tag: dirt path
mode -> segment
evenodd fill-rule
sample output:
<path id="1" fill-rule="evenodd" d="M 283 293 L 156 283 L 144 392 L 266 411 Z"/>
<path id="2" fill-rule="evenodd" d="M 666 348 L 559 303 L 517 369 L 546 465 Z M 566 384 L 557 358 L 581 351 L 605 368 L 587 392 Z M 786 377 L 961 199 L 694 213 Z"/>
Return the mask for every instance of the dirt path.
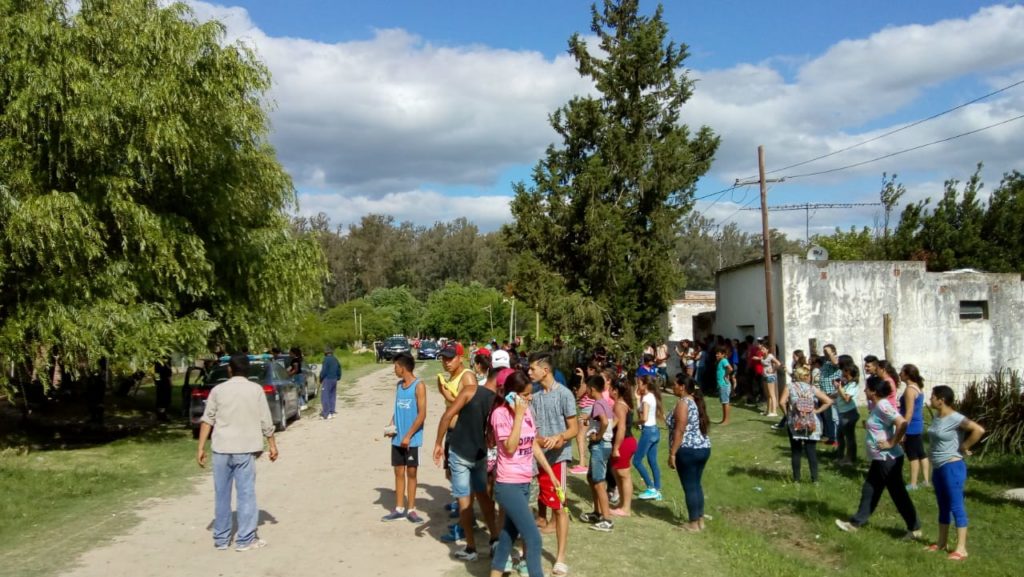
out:
<path id="1" fill-rule="evenodd" d="M 429 461 L 429 451 L 422 451 L 418 508 L 429 520 L 419 527 L 404 521 L 382 523 L 379 519 L 393 504 L 393 479 L 388 447 L 380 432 L 390 419 L 394 377 L 390 366 L 362 378 L 339 398 L 339 418 L 325 423 L 308 414 L 279 436 L 280 459 L 274 464 L 264 458 L 258 462 L 257 495 L 260 511 L 260 536 L 269 543 L 265 549 L 243 553 L 214 550 L 210 530 L 213 512 L 212 474 L 207 472 L 195 483 L 194 491 L 183 497 L 152 502 L 137 513 L 143 520 L 129 533 L 83 555 L 64 575 L 79 577 L 166 577 L 183 575 L 252 576 L 312 575 L 441 576 L 463 565 L 449 559 L 451 549 L 437 540 L 450 521 L 442 508 L 449 495 L 443 472 Z M 429 407 L 424 445 L 432 449 L 441 407 L 439 397 L 428 390 Z"/>

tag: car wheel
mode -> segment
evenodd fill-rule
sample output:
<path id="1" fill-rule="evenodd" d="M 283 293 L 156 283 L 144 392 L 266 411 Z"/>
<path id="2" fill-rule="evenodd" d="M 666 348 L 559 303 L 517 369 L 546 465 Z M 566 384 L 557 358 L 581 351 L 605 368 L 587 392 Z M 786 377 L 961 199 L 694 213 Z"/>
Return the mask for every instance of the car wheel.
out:
<path id="1" fill-rule="evenodd" d="M 279 422 L 275 424 L 275 431 L 280 432 L 284 432 L 287 427 L 287 415 L 285 410 L 286 408 L 284 401 L 282 400 L 280 404 L 280 418 Z"/>

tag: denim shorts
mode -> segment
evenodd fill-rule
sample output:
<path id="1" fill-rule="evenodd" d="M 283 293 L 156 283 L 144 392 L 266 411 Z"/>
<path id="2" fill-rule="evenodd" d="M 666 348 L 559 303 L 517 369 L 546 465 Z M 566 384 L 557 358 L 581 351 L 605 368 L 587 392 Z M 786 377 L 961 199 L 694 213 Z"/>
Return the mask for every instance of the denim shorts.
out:
<path id="1" fill-rule="evenodd" d="M 590 447 L 590 462 L 588 474 L 588 479 L 592 482 L 604 482 L 607 476 L 608 465 L 611 458 L 612 446 L 611 442 L 594 443 Z"/>
<path id="2" fill-rule="evenodd" d="M 486 457 L 476 461 L 463 458 L 450 449 L 448 453 L 451 476 L 452 496 L 456 498 L 467 497 L 474 493 L 487 491 L 487 461 Z"/>
<path id="3" fill-rule="evenodd" d="M 724 384 L 719 384 L 718 391 L 719 399 L 722 404 L 729 404 L 730 400 L 731 390 L 731 383 L 726 383 Z"/>

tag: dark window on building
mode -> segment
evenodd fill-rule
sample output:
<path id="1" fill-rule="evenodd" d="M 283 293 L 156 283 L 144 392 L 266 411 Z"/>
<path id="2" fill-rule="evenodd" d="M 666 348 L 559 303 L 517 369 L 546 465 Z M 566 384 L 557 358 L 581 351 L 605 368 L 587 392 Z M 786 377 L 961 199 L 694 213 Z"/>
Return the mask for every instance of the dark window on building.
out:
<path id="1" fill-rule="evenodd" d="M 981 320 L 989 318 L 988 301 L 960 301 L 959 306 L 959 316 L 961 320 Z"/>

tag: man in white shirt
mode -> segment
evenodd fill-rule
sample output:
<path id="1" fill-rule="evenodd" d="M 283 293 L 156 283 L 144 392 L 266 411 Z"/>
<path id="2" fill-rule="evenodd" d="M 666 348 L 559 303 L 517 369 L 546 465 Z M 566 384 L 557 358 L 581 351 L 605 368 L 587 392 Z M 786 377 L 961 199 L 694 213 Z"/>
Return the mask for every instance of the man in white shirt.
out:
<path id="1" fill-rule="evenodd" d="M 257 537 L 258 508 L 255 495 L 255 460 L 263 453 L 265 437 L 269 446 L 269 459 L 273 462 L 279 457 L 274 435 L 274 426 L 265 394 L 261 386 L 247 378 L 249 363 L 248 356 L 237 354 L 231 357 L 228 366 L 229 379 L 213 388 L 209 396 L 200 427 L 197 456 L 199 467 L 205 467 L 207 459 L 204 446 L 212 431 L 213 468 L 215 492 L 215 516 L 213 531 L 215 549 L 226 550 L 230 543 L 232 524 L 231 498 L 233 486 L 237 493 L 237 514 L 236 551 L 246 551 L 263 547 L 267 543 Z"/>

